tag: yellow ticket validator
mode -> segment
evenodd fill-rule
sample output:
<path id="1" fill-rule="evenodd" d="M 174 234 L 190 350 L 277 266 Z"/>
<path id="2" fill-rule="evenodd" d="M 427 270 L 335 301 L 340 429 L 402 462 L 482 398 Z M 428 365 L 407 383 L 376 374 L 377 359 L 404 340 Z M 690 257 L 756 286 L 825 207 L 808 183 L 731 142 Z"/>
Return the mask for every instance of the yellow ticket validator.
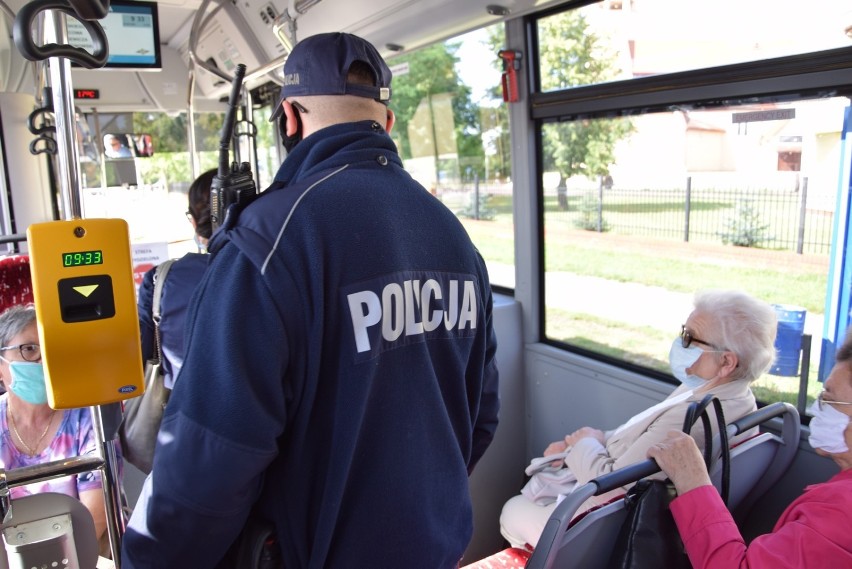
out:
<path id="1" fill-rule="evenodd" d="M 128 226 L 123 219 L 81 219 L 33 224 L 27 230 L 28 244 L 39 335 L 47 385 L 48 403 L 54 410 L 106 404 L 138 396 L 144 391 L 143 368 L 141 359 L 139 325 L 133 278 Z"/>

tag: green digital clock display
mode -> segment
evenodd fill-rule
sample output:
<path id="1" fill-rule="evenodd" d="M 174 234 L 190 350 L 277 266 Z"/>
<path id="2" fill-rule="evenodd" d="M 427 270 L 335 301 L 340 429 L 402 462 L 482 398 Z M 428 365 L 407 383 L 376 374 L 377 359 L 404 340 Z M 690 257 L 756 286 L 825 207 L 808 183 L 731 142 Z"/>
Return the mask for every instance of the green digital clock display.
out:
<path id="1" fill-rule="evenodd" d="M 99 265 L 103 263 L 103 254 L 101 250 L 93 250 L 91 251 L 87 251 L 62 253 L 62 259 L 63 267 L 75 267 L 82 266 Z"/>

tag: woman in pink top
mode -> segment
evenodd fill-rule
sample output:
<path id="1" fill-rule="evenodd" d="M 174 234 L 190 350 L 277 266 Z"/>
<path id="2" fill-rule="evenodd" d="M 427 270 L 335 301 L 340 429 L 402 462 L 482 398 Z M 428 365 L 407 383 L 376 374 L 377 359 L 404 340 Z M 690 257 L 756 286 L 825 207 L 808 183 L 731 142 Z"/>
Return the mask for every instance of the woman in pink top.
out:
<path id="1" fill-rule="evenodd" d="M 702 458 L 692 438 L 681 433 L 670 432 L 669 438 L 649 448 L 648 456 L 655 459 L 674 484 L 679 496 L 671 503 L 671 509 L 691 562 L 694 568 L 753 568 L 852 567 L 852 472 L 852 345 L 852 335 L 848 335 L 836 356 L 836 363 L 816 401 L 809 411 L 812 415 L 809 442 L 818 454 L 832 458 L 840 467 L 840 472 L 824 483 L 812 485 L 783 512 L 771 533 L 757 537 L 747 546 L 727 509 L 710 481 Z"/>
<path id="2" fill-rule="evenodd" d="M 0 398 L 0 468 L 10 470 L 65 458 L 96 453 L 96 442 L 89 408 L 54 410 L 48 406 L 35 309 L 30 306 L 12 306 L 0 316 L 0 379 L 6 391 Z M 79 499 L 92 514 L 99 540 L 105 535 L 106 516 L 100 471 L 85 473 L 11 489 L 13 498 L 44 492 L 60 492 Z"/>

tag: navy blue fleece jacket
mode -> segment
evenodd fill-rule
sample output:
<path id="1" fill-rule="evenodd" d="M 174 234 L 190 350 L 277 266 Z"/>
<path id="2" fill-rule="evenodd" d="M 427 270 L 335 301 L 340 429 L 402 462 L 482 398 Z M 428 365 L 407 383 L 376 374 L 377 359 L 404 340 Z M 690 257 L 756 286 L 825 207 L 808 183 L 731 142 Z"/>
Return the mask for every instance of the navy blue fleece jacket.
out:
<path id="1" fill-rule="evenodd" d="M 172 389 L 178 372 L 183 362 L 185 347 L 185 325 L 187 309 L 191 298 L 207 266 L 208 254 L 188 253 L 172 263 L 161 292 L 160 309 L 161 313 L 160 330 L 161 347 L 163 354 L 164 384 L 168 389 Z M 152 318 L 155 268 L 145 273 L 138 295 L 138 310 L 143 363 L 156 355 L 155 326 Z"/>
<path id="2" fill-rule="evenodd" d="M 366 121 L 328 127 L 304 139 L 284 162 L 272 186 L 242 211 L 233 210 L 210 244 L 211 261 L 189 311 L 187 355 L 163 421 L 152 475 L 148 478 L 123 542 L 123 568 L 212 568 L 237 535 L 253 507 L 275 523 L 286 568 L 399 567 L 431 569 L 456 567 L 473 531 L 468 475 L 493 438 L 499 407 L 491 292 L 484 262 L 455 216 L 405 172 L 392 140 L 377 123 Z"/>

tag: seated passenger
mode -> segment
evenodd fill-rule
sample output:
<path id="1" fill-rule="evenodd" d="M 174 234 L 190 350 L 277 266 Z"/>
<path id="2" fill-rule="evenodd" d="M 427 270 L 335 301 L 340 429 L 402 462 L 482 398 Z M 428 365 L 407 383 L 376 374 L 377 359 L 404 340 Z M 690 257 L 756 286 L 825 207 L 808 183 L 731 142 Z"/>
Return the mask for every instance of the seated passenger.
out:
<path id="1" fill-rule="evenodd" d="M 591 427 L 584 427 L 549 445 L 544 452 L 544 457 L 568 451 L 563 463 L 577 479 L 576 486 L 580 486 L 602 475 L 645 459 L 648 448 L 666 437 L 671 429 L 682 428 L 686 410 L 693 401 L 699 401 L 709 392 L 720 398 L 727 422 L 735 420 L 756 409 L 755 399 L 749 387 L 750 383 L 768 370 L 775 357 L 774 344 L 777 322 L 773 308 L 740 291 L 705 291 L 695 295 L 694 309 L 682 327 L 681 333 L 672 344 L 669 357 L 673 375 L 682 383 L 664 401 L 635 416 L 614 430 L 605 432 Z M 514 548 L 534 547 L 558 501 L 542 506 L 522 494 L 512 498 L 504 505 L 500 519 L 501 533 Z M 576 516 L 627 491 L 627 486 L 589 499 L 577 511 Z M 703 428 L 699 421 L 691 433 L 703 446 Z M 741 434 L 738 440 L 754 433 Z"/>
<path id="2" fill-rule="evenodd" d="M 678 495 L 672 502 L 670 507 L 693 568 L 791 568 L 810 567 L 829 568 L 852 567 L 852 487 L 852 357 L 852 334 L 848 334 L 836 357 L 836 363 L 815 403 L 809 410 L 812 415 L 809 442 L 819 455 L 831 457 L 842 470 L 826 482 L 806 487 L 803 494 L 791 503 L 781 515 L 772 532 L 755 538 L 747 545 L 716 490 L 711 483 L 699 451 L 691 438 L 671 431 L 668 438 L 651 446 L 646 454 L 654 459 L 675 485 Z"/>
<path id="3" fill-rule="evenodd" d="M 11 307 L 0 315 L 0 380 L 7 391 L 0 398 L 0 467 L 6 471 L 76 456 L 97 454 L 97 447 L 89 408 L 55 410 L 48 407 L 44 370 L 42 364 L 35 308 L 31 305 Z M 78 499 L 92 514 L 98 539 L 105 538 L 107 522 L 100 470 L 31 484 L 10 490 L 13 499 L 32 494 L 47 492 L 59 492 Z M 116 444 L 116 451 L 121 465 L 120 450 Z M 102 551 L 107 541 L 102 539 Z"/>

